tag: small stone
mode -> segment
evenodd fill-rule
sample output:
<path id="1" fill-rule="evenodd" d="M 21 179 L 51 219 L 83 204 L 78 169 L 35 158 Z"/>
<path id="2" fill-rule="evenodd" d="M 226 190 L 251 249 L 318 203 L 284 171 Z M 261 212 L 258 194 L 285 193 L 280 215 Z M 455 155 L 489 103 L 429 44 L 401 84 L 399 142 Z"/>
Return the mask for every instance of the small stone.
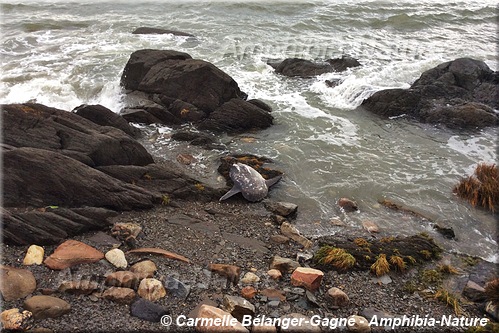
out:
<path id="1" fill-rule="evenodd" d="M 338 206 L 339 206 L 346 212 L 351 212 L 356 211 L 358 210 L 358 206 L 356 202 L 348 198 L 340 198 L 338 201 Z"/>
<path id="2" fill-rule="evenodd" d="M 297 267 L 291 276 L 291 284 L 294 286 L 301 286 L 311 291 L 317 290 L 320 286 L 324 273 L 320 270 L 304 267 Z"/>
<path id="3" fill-rule="evenodd" d="M 161 317 L 169 313 L 164 307 L 160 305 L 147 300 L 142 298 L 138 298 L 130 307 L 130 312 L 132 316 L 148 321 L 153 322 L 160 322 Z"/>
<path id="4" fill-rule="evenodd" d="M 58 289 L 59 292 L 66 292 L 70 293 L 75 294 L 87 295 L 92 293 L 100 288 L 98 281 L 84 280 L 76 280 L 74 281 L 63 281 L 60 285 Z"/>
<path id="5" fill-rule="evenodd" d="M 26 310 L 20 312 L 18 308 L 14 308 L 7 310 L 3 311 L 0 315 L 0 319 L 2 324 L 2 330 L 15 330 L 24 331 L 30 329 L 33 324 L 33 316 L 31 312 Z"/>
<path id="6" fill-rule="evenodd" d="M 91 246 L 75 240 L 67 240 L 56 248 L 54 252 L 44 260 L 45 265 L 50 268 L 56 270 L 60 270 L 80 264 L 85 263 L 91 263 L 96 262 L 104 258 L 104 254 Z"/>
<path id="7" fill-rule="evenodd" d="M 163 285 L 159 280 L 152 278 L 144 278 L 140 283 L 138 290 L 138 295 L 143 298 L 153 302 L 158 300 L 166 296 L 166 291 Z"/>
<path id="8" fill-rule="evenodd" d="M 284 244 L 288 243 L 290 239 L 287 237 L 283 235 L 272 235 L 270 238 L 271 241 L 277 244 Z"/>
<path id="9" fill-rule="evenodd" d="M 36 281 L 33 273 L 28 270 L 16 268 L 8 266 L 0 265 L 0 291 L 4 301 L 10 301 L 22 298 L 32 293 L 36 288 Z"/>
<path id="10" fill-rule="evenodd" d="M 282 272 L 276 269 L 270 269 L 267 273 L 272 279 L 277 280 L 281 279 L 282 277 Z"/>
<path id="11" fill-rule="evenodd" d="M 106 299 L 117 303 L 124 304 L 131 304 L 137 296 L 136 292 L 132 289 L 128 288 L 115 287 L 111 287 L 105 291 L 102 295 L 102 297 Z"/>
<path id="12" fill-rule="evenodd" d="M 256 295 L 257 291 L 254 287 L 250 286 L 245 286 L 247 287 L 242 288 L 241 292 L 241 296 L 247 299 L 252 299 Z"/>
<path id="13" fill-rule="evenodd" d="M 474 282 L 470 280 L 468 280 L 468 281 L 462 292 L 463 296 L 474 302 L 481 302 L 485 300 L 486 299 L 485 290 L 483 287 Z"/>
<path id="14" fill-rule="evenodd" d="M 44 250 L 43 247 L 35 245 L 31 245 L 28 249 L 24 259 L 23 260 L 23 265 L 39 265 L 43 263 L 44 254 Z"/>
<path id="15" fill-rule="evenodd" d="M 213 306 L 207 305 L 202 305 L 199 309 L 197 314 L 197 318 L 202 318 L 211 319 L 213 320 L 199 321 L 196 327 L 196 331 L 201 332 L 232 332 L 249 333 L 248 329 L 247 329 L 238 321 L 231 315 L 227 312 Z M 213 322 L 218 321 L 229 324 L 227 325 L 210 326 L 208 322 Z M 206 324 L 208 325 L 201 325 Z"/>
<path id="16" fill-rule="evenodd" d="M 149 260 L 145 260 L 137 263 L 136 263 L 130 267 L 130 271 L 136 273 L 144 274 L 144 276 L 149 278 L 153 277 L 156 271 L 157 271 L 157 267 L 155 263 L 153 261 Z"/>
<path id="17" fill-rule="evenodd" d="M 369 321 L 365 318 L 361 316 L 355 315 L 351 315 L 353 316 L 348 317 L 347 326 L 348 330 L 352 332 L 361 333 L 366 333 L 371 332 L 371 329 L 369 325 Z M 353 319 L 353 324 L 350 324 L 352 320 L 350 319 Z"/>
<path id="18" fill-rule="evenodd" d="M 128 265 L 124 252 L 120 249 L 116 248 L 106 252 L 105 257 L 111 264 L 118 268 L 122 268 L 123 269 L 127 267 Z"/>
<path id="19" fill-rule="evenodd" d="M 168 294 L 181 299 L 186 299 L 188 296 L 190 292 L 190 286 L 189 286 L 178 280 L 172 277 L 167 277 L 164 282 L 164 285 L 168 293 Z"/>
<path id="20" fill-rule="evenodd" d="M 316 325 L 312 325 L 313 322 L 311 318 L 298 313 L 293 313 L 280 317 L 281 323 L 293 321 L 301 325 L 290 325 L 286 327 L 281 325 L 280 332 L 310 332 L 312 333 L 317 332 L 321 332 L 320 326 Z"/>
<path id="21" fill-rule="evenodd" d="M 299 263 L 291 259 L 281 257 L 276 255 L 277 256 L 274 256 L 271 264 L 270 265 L 270 269 L 276 269 L 282 272 L 283 273 L 288 273 L 293 272 L 297 267 L 301 267 Z"/>
<path id="22" fill-rule="evenodd" d="M 128 288 L 137 289 L 139 285 L 140 279 L 138 275 L 132 272 L 128 271 L 120 271 L 109 274 L 106 278 L 105 285 L 112 286 Z"/>
<path id="23" fill-rule="evenodd" d="M 140 224 L 134 223 L 115 223 L 111 230 L 111 234 L 115 237 L 122 241 L 126 241 L 127 242 L 135 240 L 142 230 L 142 228 Z"/>
<path id="24" fill-rule="evenodd" d="M 251 272 L 247 272 L 244 276 L 240 281 L 241 283 L 246 284 L 253 284 L 260 281 L 260 278 L 255 274 Z"/>
<path id="25" fill-rule="evenodd" d="M 285 293 L 282 291 L 275 289 L 268 288 L 260 291 L 259 290 L 259 294 L 263 296 L 262 298 L 265 297 L 269 300 L 278 300 L 282 302 L 284 302 L 286 299 Z"/>
<path id="26" fill-rule="evenodd" d="M 340 289 L 336 287 L 331 287 L 327 292 L 327 294 L 328 298 L 333 306 L 338 307 L 343 307 L 347 305 L 348 305 L 349 301 L 350 301 L 348 296 L 345 292 Z"/>
<path id="27" fill-rule="evenodd" d="M 236 296 L 225 295 L 223 299 L 223 305 L 226 311 L 228 312 L 239 321 L 243 321 L 244 316 L 249 316 L 253 317 L 255 313 L 255 306 L 248 301 L 244 298 Z"/>
<path id="28" fill-rule="evenodd" d="M 228 282 L 231 282 L 235 287 L 239 281 L 239 280 L 241 269 L 240 267 L 234 265 L 222 264 L 209 264 L 208 269 L 213 272 L 218 274 L 219 275 L 226 277 Z"/>
<path id="29" fill-rule="evenodd" d="M 69 303 L 57 297 L 41 295 L 37 295 L 30 298 L 24 301 L 23 308 L 33 313 L 33 318 L 37 320 L 49 318 L 56 318 L 68 313 L 71 311 L 71 307 Z"/>
<path id="30" fill-rule="evenodd" d="M 365 221 L 363 221 L 362 224 L 363 228 L 369 232 L 370 233 L 377 233 L 379 232 L 379 228 L 374 222 L 367 220 Z"/>
<path id="31" fill-rule="evenodd" d="M 272 213 L 285 217 L 287 217 L 296 214 L 298 207 L 297 205 L 292 203 L 286 202 L 280 202 L 266 201 L 264 204 L 266 209 Z"/>
<path id="32" fill-rule="evenodd" d="M 281 225 L 280 229 L 281 233 L 285 236 L 290 238 L 300 244 L 305 248 L 307 249 L 311 247 L 312 247 L 313 243 L 309 240 L 300 234 L 300 232 L 294 226 L 287 222 L 285 222 Z"/>

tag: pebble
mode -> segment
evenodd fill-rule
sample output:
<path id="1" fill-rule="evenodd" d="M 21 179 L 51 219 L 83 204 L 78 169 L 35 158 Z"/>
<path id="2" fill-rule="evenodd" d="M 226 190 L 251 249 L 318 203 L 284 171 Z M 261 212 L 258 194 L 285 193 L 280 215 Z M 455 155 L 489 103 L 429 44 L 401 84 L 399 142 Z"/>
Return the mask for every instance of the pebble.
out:
<path id="1" fill-rule="evenodd" d="M 379 227 L 373 222 L 369 220 L 366 220 L 362 222 L 362 224 L 363 228 L 367 230 L 370 233 L 378 233 L 379 231 Z"/>
<path id="2" fill-rule="evenodd" d="M 91 246 L 75 240 L 67 240 L 56 248 L 54 252 L 44 260 L 45 265 L 50 268 L 56 270 L 60 270 L 80 264 L 85 263 L 91 263 L 96 262 L 104 258 L 104 254 Z"/>
<path id="3" fill-rule="evenodd" d="M 350 300 L 348 296 L 345 292 L 340 289 L 336 287 L 331 287 L 327 292 L 328 299 L 334 307 L 342 307 L 347 306 Z"/>
<path id="4" fill-rule="evenodd" d="M 221 325 L 215 327 L 206 325 L 201 326 L 200 324 L 204 322 L 204 321 L 200 321 L 196 327 L 196 332 L 222 332 L 249 333 L 249 330 L 242 325 L 239 321 L 235 321 L 233 316 L 227 312 L 213 306 L 208 305 L 204 304 L 199 309 L 197 314 L 197 318 L 204 318 L 222 321 L 225 323 L 231 323 L 236 322 L 232 325 L 224 326 L 219 326 Z M 210 321 L 206 321 L 208 323 Z"/>
<path id="5" fill-rule="evenodd" d="M 128 288 L 137 289 L 139 285 L 140 279 L 138 275 L 132 272 L 128 271 L 120 271 L 109 274 L 106 278 L 105 285 L 112 286 Z"/>
<path id="6" fill-rule="evenodd" d="M 106 252 L 105 256 L 106 260 L 116 267 L 119 268 L 125 269 L 128 265 L 128 263 L 125 257 L 125 256 L 124 252 L 120 249 L 116 248 Z"/>
<path id="7" fill-rule="evenodd" d="M 188 296 L 190 292 L 190 286 L 185 284 L 182 282 L 172 277 L 167 277 L 164 282 L 164 285 L 168 293 L 168 294 L 181 299 L 186 299 Z"/>
<path id="8" fill-rule="evenodd" d="M 272 279 L 277 280 L 281 279 L 282 277 L 282 272 L 276 269 L 270 269 L 267 273 Z"/>
<path id="9" fill-rule="evenodd" d="M 315 290 L 319 289 L 324 273 L 321 271 L 316 269 L 304 267 L 297 267 L 291 276 L 291 284 L 294 286 L 301 286 L 311 291 L 315 291 Z"/>
<path id="10" fill-rule="evenodd" d="M 43 247 L 36 245 L 31 245 L 28 249 L 26 254 L 23 260 L 23 265 L 39 265 L 43 263 L 44 254 L 44 250 Z"/>
<path id="11" fill-rule="evenodd" d="M 109 289 L 105 290 L 102 296 L 104 298 L 111 301 L 122 304 L 131 304 L 137 296 L 136 292 L 132 289 L 128 288 L 114 287 L 110 287 Z"/>
<path id="12" fill-rule="evenodd" d="M 130 312 L 132 316 L 148 321 L 153 322 L 160 322 L 162 316 L 170 313 L 162 306 L 142 298 L 138 298 L 130 307 Z"/>
<path id="13" fill-rule="evenodd" d="M 166 291 L 161 281 L 153 278 L 146 278 L 141 281 L 137 292 L 139 296 L 150 301 L 156 301 L 166 296 Z"/>
<path id="14" fill-rule="evenodd" d="M 33 318 L 37 320 L 49 318 L 56 318 L 68 313 L 71 311 L 71 305 L 67 302 L 57 297 L 41 295 L 37 295 L 25 300 L 23 304 L 23 308 L 33 313 Z"/>
<path id="15" fill-rule="evenodd" d="M 25 297 L 33 292 L 36 288 L 36 281 L 33 273 L 28 270 L 16 268 L 8 266 L 0 265 L 0 292 L 2 296 L 4 301 L 10 301 L 18 299 Z"/>
<path id="16" fill-rule="evenodd" d="M 311 248 L 313 244 L 314 243 L 303 236 L 302 236 L 296 227 L 295 227 L 288 222 L 284 222 L 280 227 L 280 230 L 283 235 L 290 238 L 301 245 L 306 249 Z"/>
<path id="17" fill-rule="evenodd" d="M 371 332 L 371 329 L 369 325 L 369 321 L 365 318 L 361 316 L 355 315 L 351 315 L 353 316 L 348 317 L 347 327 L 350 332 L 361 333 L 366 333 Z M 354 323 L 350 325 L 351 319 L 354 319 Z"/>
<path id="18" fill-rule="evenodd" d="M 247 299 L 252 299 L 257 294 L 257 290 L 254 287 L 250 286 L 245 286 L 241 291 L 241 296 Z"/>
<path id="19" fill-rule="evenodd" d="M 255 274 L 251 272 L 247 272 L 244 276 L 240 281 L 241 283 L 246 284 L 253 284 L 260 281 L 260 278 Z"/>
<path id="20" fill-rule="evenodd" d="M 157 271 L 157 267 L 155 263 L 153 261 L 149 260 L 145 260 L 137 263 L 136 263 L 130 267 L 130 271 L 136 273 L 144 274 L 145 276 L 150 278 L 154 276 L 155 272 Z"/>
<path id="21" fill-rule="evenodd" d="M 16 330 L 24 331 L 30 329 L 33 324 L 33 316 L 31 312 L 26 310 L 20 312 L 18 308 L 9 309 L 4 311 L 0 313 L 0 318 L 2 325 L 3 330 Z"/>

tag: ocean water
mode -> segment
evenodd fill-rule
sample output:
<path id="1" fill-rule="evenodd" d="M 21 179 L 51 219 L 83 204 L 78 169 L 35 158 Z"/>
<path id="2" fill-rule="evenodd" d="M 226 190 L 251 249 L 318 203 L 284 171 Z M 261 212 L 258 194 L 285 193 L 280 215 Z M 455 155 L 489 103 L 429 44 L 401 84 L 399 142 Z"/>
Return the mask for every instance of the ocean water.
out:
<path id="1" fill-rule="evenodd" d="M 373 1 L 213 1 L 11 1 L 1 0 L 1 66 L 0 103 L 13 103 L 33 101 L 68 110 L 82 104 L 101 104 L 118 113 L 123 106 L 123 92 L 118 84 L 122 71 L 132 51 L 145 48 L 178 50 L 213 63 L 233 77 L 250 98 L 262 99 L 274 108 L 275 125 L 269 129 L 234 138 L 223 137 L 230 152 L 252 153 L 273 158 L 286 177 L 269 193 L 273 199 L 294 202 L 300 206 L 297 224 L 303 233 L 311 237 L 334 233 L 339 229 L 329 221 L 338 217 L 351 227 L 360 228 L 363 220 L 375 221 L 383 232 L 404 235 L 425 231 L 434 236 L 443 247 L 451 251 L 466 253 L 497 262 L 497 216 L 471 207 L 454 196 L 451 190 L 462 176 L 470 175 L 478 162 L 496 163 L 498 128 L 490 128 L 474 133 L 454 131 L 405 119 L 383 119 L 354 108 L 377 90 L 396 87 L 407 88 L 425 71 L 443 62 L 462 57 L 470 57 L 485 61 L 492 69 L 497 70 L 496 1 Z M 266 61 L 294 57 L 318 61 L 348 55 L 358 59 L 363 66 L 340 73 L 328 73 L 312 79 L 285 78 L 275 74 Z M 458 240 L 445 240 L 435 233 L 430 223 L 387 210 L 377 202 L 382 199 L 389 199 L 427 216 L 440 225 L 453 228 Z M 132 31 L 142 26 L 179 30 L 193 34 L 195 38 L 166 35 L 132 35 Z M 336 201 L 342 196 L 358 201 L 360 212 L 346 214 L 337 208 Z M 168 127 L 153 129 L 161 135 L 152 147 L 158 155 L 168 148 Z M 191 168 L 209 168 L 219 152 L 205 152 Z M 327 87 L 324 80 L 341 79 L 338 87 Z"/>

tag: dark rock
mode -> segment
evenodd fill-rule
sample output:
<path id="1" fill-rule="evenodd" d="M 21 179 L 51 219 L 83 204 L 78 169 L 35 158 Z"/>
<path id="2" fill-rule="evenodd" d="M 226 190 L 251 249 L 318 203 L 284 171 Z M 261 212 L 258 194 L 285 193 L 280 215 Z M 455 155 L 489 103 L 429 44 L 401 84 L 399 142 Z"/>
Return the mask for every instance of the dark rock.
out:
<path id="1" fill-rule="evenodd" d="M 286 202 L 276 202 L 268 200 L 264 202 L 265 208 L 269 211 L 275 214 L 285 217 L 292 216 L 296 214 L 298 207 L 297 205 L 292 203 Z"/>
<path id="2" fill-rule="evenodd" d="M 223 299 L 223 304 L 226 311 L 230 313 L 230 314 L 241 322 L 243 321 L 244 316 L 254 316 L 255 312 L 255 306 L 248 301 L 244 298 L 236 296 L 225 295 Z"/>
<path id="3" fill-rule="evenodd" d="M 333 88 L 337 86 L 341 83 L 341 79 L 335 79 L 331 80 L 325 80 L 326 85 L 329 87 Z"/>
<path id="4" fill-rule="evenodd" d="M 129 122 L 142 124 L 146 124 L 161 123 L 161 120 L 157 118 L 142 108 L 129 108 L 122 110 L 120 114 L 123 118 Z"/>
<path id="5" fill-rule="evenodd" d="M 160 123 L 167 125 L 177 125 L 182 123 L 181 119 L 173 114 L 166 108 L 160 105 L 151 105 L 149 106 L 143 106 L 144 110 L 153 116 L 160 121 Z"/>
<path id="6" fill-rule="evenodd" d="M 209 145 L 215 143 L 215 137 L 209 134 L 197 131 L 189 130 L 178 130 L 173 133 L 171 138 L 178 141 L 189 141 L 193 145 L 201 146 L 204 145 Z"/>
<path id="7" fill-rule="evenodd" d="M 486 298 L 485 289 L 481 286 L 474 282 L 470 280 L 468 280 L 468 281 L 462 292 L 463 296 L 474 302 L 482 302 L 486 300 Z"/>
<path id="8" fill-rule="evenodd" d="M 362 66 L 361 65 L 358 60 L 349 56 L 342 56 L 342 58 L 329 59 L 325 62 L 329 63 L 336 72 L 340 72 L 344 71 L 349 68 Z"/>
<path id="9" fill-rule="evenodd" d="M 154 202 L 158 200 L 157 195 L 137 186 L 124 183 L 73 159 L 49 150 L 30 148 L 20 148 L 3 152 L 4 170 L 4 206 L 9 207 L 29 206 L 40 207 L 55 205 L 71 207 L 88 206 L 109 208 L 115 210 L 127 210 L 145 208 L 151 208 Z M 66 210 L 66 214 L 73 214 Z"/>
<path id="10" fill-rule="evenodd" d="M 242 98 L 243 95 L 235 81 L 228 75 L 212 64 L 202 60 L 196 60 L 186 53 L 169 50 L 153 50 L 148 49 L 136 51 L 132 54 L 124 69 L 121 81 L 122 86 L 128 90 L 138 90 L 146 93 L 159 94 L 168 98 L 179 99 L 195 106 L 204 112 L 209 113 L 226 102 L 233 98 Z"/>
<path id="11" fill-rule="evenodd" d="M 497 72 L 493 72 L 484 62 L 468 58 L 462 58 L 441 64 L 423 73 L 419 79 L 415 81 L 409 89 L 390 89 L 379 91 L 364 101 L 360 107 L 385 117 L 395 117 L 405 115 L 427 123 L 439 123 L 451 128 L 468 129 L 474 129 L 499 125 L 499 115 L 492 109 L 497 109 L 499 105 L 497 97 L 499 93 L 499 84 Z"/>
<path id="12" fill-rule="evenodd" d="M 118 214 L 114 211 L 102 208 L 89 207 L 81 208 L 47 208 L 40 210 L 27 210 L 10 212 L 5 209 L 2 214 L 5 242 L 19 245 L 38 244 L 56 244 L 68 237 L 94 229 L 101 229 L 111 224 L 108 218 Z M 87 210 L 94 213 L 89 214 L 84 210 Z"/>
<path id="13" fill-rule="evenodd" d="M 234 98 L 220 106 L 215 111 L 210 114 L 208 118 L 202 121 L 199 127 L 201 129 L 219 132 L 241 132 L 253 129 L 263 129 L 271 126 L 273 122 L 273 116 L 267 111 L 259 107 L 252 103 L 239 99 Z"/>
<path id="14" fill-rule="evenodd" d="M 453 229 L 449 227 L 442 227 L 437 224 L 436 224 L 432 226 L 434 227 L 433 228 L 443 236 L 446 238 L 450 239 L 454 239 L 455 237 L 455 233 Z"/>
<path id="15" fill-rule="evenodd" d="M 190 286 L 189 286 L 178 280 L 172 277 L 167 277 L 164 282 L 164 285 L 167 291 L 167 294 L 182 299 L 186 299 L 188 296 L 190 292 Z"/>
<path id="16" fill-rule="evenodd" d="M 121 116 L 105 107 L 101 105 L 81 105 L 73 110 L 74 113 L 95 123 L 102 126 L 109 126 L 117 128 L 123 131 L 129 135 L 133 137 L 138 137 L 140 133 L 140 130 L 132 126 Z"/>
<path id="17" fill-rule="evenodd" d="M 197 122 L 207 117 L 207 114 L 192 104 L 186 102 L 179 99 L 174 100 L 169 106 L 170 112 L 178 118 L 185 122 Z"/>
<path id="18" fill-rule="evenodd" d="M 131 33 L 134 34 L 171 34 L 177 36 L 194 37 L 194 35 L 187 33 L 179 31 L 163 29 L 159 28 L 145 27 L 140 27 L 138 28 Z"/>
<path id="19" fill-rule="evenodd" d="M 131 305 L 130 310 L 131 315 L 140 319 L 152 322 L 159 322 L 162 316 L 170 312 L 160 305 L 144 299 L 143 298 L 139 298 Z"/>
<path id="20" fill-rule="evenodd" d="M 271 106 L 270 106 L 264 102 L 258 99 L 250 99 L 252 100 L 247 100 L 247 102 L 253 104 L 261 109 L 265 110 L 266 111 L 271 112 L 272 110 Z"/>
<path id="21" fill-rule="evenodd" d="M 315 76 L 330 72 L 334 70 L 330 64 L 326 63 L 319 64 L 312 62 L 308 60 L 296 58 L 288 58 L 283 61 L 274 68 L 277 73 L 287 76 L 292 77 L 303 77 L 303 78 Z"/>
<path id="22" fill-rule="evenodd" d="M 14 147 L 30 147 L 54 151 L 78 160 L 90 166 L 113 165 L 119 164 L 124 165 L 146 165 L 153 162 L 152 156 L 135 140 L 119 129 L 107 126 L 101 126 L 74 113 L 52 108 L 39 104 L 28 104 L 14 104 L 2 105 L 4 143 Z"/>

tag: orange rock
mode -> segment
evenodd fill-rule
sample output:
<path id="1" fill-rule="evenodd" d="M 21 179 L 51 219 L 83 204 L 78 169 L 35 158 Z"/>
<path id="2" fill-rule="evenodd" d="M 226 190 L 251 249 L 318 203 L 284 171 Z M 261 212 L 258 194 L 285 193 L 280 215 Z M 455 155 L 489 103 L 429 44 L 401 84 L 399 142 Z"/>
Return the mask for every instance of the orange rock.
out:
<path id="1" fill-rule="evenodd" d="M 251 299 L 256 295 L 257 291 L 254 287 L 250 286 L 245 286 L 241 291 L 241 296 L 249 300 L 250 299 Z"/>
<path id="2" fill-rule="evenodd" d="M 45 265 L 50 268 L 56 270 L 60 270 L 80 264 L 96 262 L 104 258 L 104 253 L 84 243 L 74 240 L 67 240 L 56 248 L 54 252 L 44 260 Z"/>
<path id="3" fill-rule="evenodd" d="M 317 290 L 320 286 L 324 274 L 322 271 L 315 269 L 303 267 L 297 267 L 291 276 L 291 284 L 294 286 L 301 286 L 311 291 Z"/>

